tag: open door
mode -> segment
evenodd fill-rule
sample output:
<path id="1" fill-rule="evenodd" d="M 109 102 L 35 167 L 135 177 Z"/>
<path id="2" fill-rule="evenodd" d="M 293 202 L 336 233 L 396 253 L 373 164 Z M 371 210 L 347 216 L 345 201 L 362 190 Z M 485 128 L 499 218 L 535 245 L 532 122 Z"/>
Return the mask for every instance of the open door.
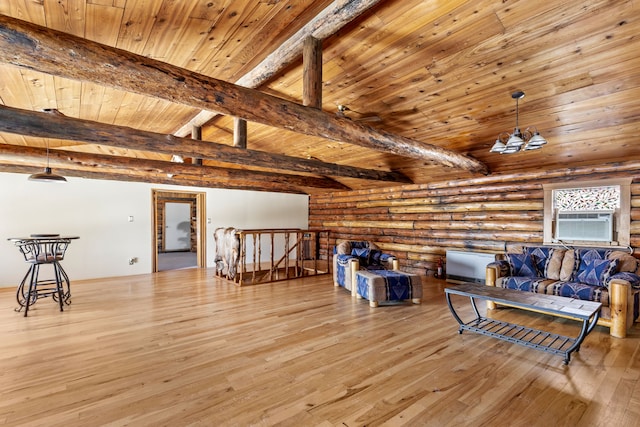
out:
<path id="1" fill-rule="evenodd" d="M 166 201 L 163 207 L 164 211 L 163 220 L 164 223 L 162 239 L 163 252 L 167 253 L 190 252 L 195 252 L 193 242 L 194 238 L 193 215 L 194 204 L 190 201 L 180 201 L 170 202 Z"/>
<path id="2" fill-rule="evenodd" d="M 194 267 L 206 268 L 206 225 L 204 220 L 205 216 L 205 193 L 157 190 L 153 189 L 152 194 L 153 212 L 152 271 L 156 272 L 164 270 Z"/>

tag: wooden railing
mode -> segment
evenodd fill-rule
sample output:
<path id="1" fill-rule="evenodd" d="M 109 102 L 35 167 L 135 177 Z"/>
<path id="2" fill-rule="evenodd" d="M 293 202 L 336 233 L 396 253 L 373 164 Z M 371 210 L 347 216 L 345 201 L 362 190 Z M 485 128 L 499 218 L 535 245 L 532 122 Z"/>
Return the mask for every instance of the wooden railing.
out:
<path id="1" fill-rule="evenodd" d="M 237 230 L 240 241 L 240 250 L 238 262 L 238 271 L 234 281 L 240 285 L 266 283 L 302 277 L 330 273 L 330 257 L 327 251 L 329 244 L 329 232 L 325 230 L 277 229 L 255 229 L 253 230 Z"/>

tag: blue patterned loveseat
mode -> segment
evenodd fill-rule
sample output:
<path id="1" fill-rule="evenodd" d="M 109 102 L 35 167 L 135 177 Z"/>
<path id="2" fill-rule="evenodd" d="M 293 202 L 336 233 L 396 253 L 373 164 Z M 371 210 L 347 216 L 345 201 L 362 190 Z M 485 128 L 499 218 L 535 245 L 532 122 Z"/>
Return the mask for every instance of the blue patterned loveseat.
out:
<path id="1" fill-rule="evenodd" d="M 624 339 L 628 330 L 638 318 L 640 286 L 640 265 L 636 258 L 625 252 L 607 249 L 589 248 L 570 249 L 553 247 L 534 246 L 523 248 L 522 253 L 506 253 L 502 259 L 489 264 L 486 270 L 486 286 L 494 286 L 530 292 L 601 302 L 602 310 L 598 325 L 610 328 L 610 335 Z M 488 308 L 495 308 L 495 303 L 488 302 Z"/>
<path id="2" fill-rule="evenodd" d="M 343 241 L 334 248 L 333 263 L 333 277 L 335 286 L 341 286 L 350 291 L 354 297 L 356 294 L 356 286 L 351 286 L 355 281 L 355 273 L 361 269 L 369 270 L 398 269 L 398 260 L 392 255 L 383 253 L 374 243 L 366 241 Z"/>

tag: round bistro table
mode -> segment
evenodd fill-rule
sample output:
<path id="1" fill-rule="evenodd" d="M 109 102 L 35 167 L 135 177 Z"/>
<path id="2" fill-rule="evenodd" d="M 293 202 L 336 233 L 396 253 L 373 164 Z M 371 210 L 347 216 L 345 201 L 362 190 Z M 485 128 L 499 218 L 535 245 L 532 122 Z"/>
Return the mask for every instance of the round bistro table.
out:
<path id="1" fill-rule="evenodd" d="M 15 311 L 20 312 L 24 307 L 24 316 L 27 316 L 30 306 L 36 303 L 39 299 L 50 296 L 60 307 L 60 311 L 63 311 L 63 305 L 71 303 L 70 281 L 67 274 L 60 264 L 71 241 L 80 238 L 76 236 L 62 236 L 55 234 L 33 234 L 28 237 L 21 237 L 9 238 L 20 251 L 26 263 L 30 265 L 28 270 L 17 289 L 16 298 L 19 305 Z M 49 265 L 53 267 L 54 279 L 39 279 L 41 265 Z"/>

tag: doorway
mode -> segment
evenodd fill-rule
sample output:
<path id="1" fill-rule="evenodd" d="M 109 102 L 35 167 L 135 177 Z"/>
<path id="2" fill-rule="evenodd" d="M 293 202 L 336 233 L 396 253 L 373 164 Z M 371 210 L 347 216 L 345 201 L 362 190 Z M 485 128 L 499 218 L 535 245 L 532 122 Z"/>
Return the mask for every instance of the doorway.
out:
<path id="1" fill-rule="evenodd" d="M 175 202 L 164 202 L 164 215 L 162 216 L 164 220 L 163 252 L 183 252 L 187 251 L 192 252 L 192 228 L 191 224 L 192 218 L 193 202 L 188 202 L 177 201 Z"/>
<path id="2" fill-rule="evenodd" d="M 153 251 L 152 262 L 153 272 L 187 268 L 201 268 L 206 267 L 206 235 L 204 219 L 205 193 L 154 190 L 152 192 L 153 208 Z"/>

